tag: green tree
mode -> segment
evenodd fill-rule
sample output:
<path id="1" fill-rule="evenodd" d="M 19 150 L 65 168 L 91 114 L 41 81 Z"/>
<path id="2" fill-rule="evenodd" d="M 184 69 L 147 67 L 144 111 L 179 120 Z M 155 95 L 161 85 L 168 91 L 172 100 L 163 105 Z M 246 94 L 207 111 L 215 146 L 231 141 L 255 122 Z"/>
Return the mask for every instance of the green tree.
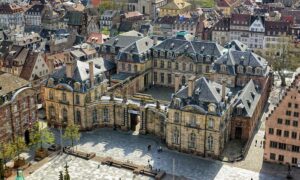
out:
<path id="1" fill-rule="evenodd" d="M 20 158 L 20 154 L 27 149 L 27 146 L 26 145 L 23 137 L 16 137 L 16 138 L 12 144 L 13 155 L 17 155 L 17 159 L 19 160 Z"/>
<path id="2" fill-rule="evenodd" d="M 43 150 L 43 144 L 46 143 L 50 144 L 54 143 L 55 139 L 54 134 L 47 128 L 41 128 L 39 122 L 36 122 L 33 127 L 33 132 L 31 134 L 31 139 L 32 145 L 34 145 L 42 150 Z"/>
<path id="3" fill-rule="evenodd" d="M 70 176 L 68 171 L 68 167 L 69 167 L 66 162 L 66 165 L 63 167 L 65 167 L 65 171 L 64 180 L 70 180 Z"/>
<path id="4" fill-rule="evenodd" d="M 4 167 L 6 170 L 7 166 L 6 168 L 6 163 L 14 157 L 14 149 L 13 144 L 9 142 L 10 143 L 2 143 L 1 149 L 0 152 L 0 157 L 3 161 Z"/>
<path id="5" fill-rule="evenodd" d="M 74 146 L 74 142 L 75 140 L 79 140 L 80 136 L 79 127 L 78 125 L 71 124 L 73 125 L 68 125 L 65 130 L 63 137 L 66 139 L 67 139 L 71 140 L 71 144 L 72 148 Z"/>
<path id="6" fill-rule="evenodd" d="M 62 171 L 59 171 L 60 175 L 59 173 L 59 180 L 64 180 Z"/>

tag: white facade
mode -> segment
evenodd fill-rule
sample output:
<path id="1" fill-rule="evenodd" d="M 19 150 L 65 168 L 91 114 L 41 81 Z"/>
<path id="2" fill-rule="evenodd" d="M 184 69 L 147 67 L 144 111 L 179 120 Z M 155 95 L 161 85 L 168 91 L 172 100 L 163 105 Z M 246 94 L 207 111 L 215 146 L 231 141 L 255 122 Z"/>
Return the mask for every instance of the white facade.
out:
<path id="1" fill-rule="evenodd" d="M 41 26 L 41 18 L 42 20 L 41 15 L 40 13 L 28 13 L 30 14 L 26 14 L 25 17 L 25 24 L 29 26 Z"/>
<path id="2" fill-rule="evenodd" d="M 24 24 L 24 13 L 22 12 L 16 12 L 18 13 L 8 14 L 0 14 L 0 26 L 3 27 L 8 27 L 12 25 L 17 26 L 23 26 Z"/>
<path id="3" fill-rule="evenodd" d="M 251 25 L 249 29 L 250 34 L 249 39 L 249 43 L 247 44 L 249 48 L 257 49 L 262 49 L 264 45 L 264 37 L 265 29 L 261 19 L 256 19 Z"/>

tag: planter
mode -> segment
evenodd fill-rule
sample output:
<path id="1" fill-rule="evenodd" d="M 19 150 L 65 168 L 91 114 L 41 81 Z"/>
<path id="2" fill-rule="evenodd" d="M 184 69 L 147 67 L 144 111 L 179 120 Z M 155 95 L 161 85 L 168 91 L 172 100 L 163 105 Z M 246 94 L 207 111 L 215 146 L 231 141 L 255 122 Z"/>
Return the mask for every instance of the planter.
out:
<path id="1" fill-rule="evenodd" d="M 4 177 L 7 178 L 12 175 L 12 169 L 8 167 L 6 167 L 4 171 Z"/>
<path id="2" fill-rule="evenodd" d="M 16 158 L 14 161 L 14 168 L 18 168 L 25 165 L 26 163 L 25 159 L 21 157 L 20 158 Z"/>
<path id="3" fill-rule="evenodd" d="M 35 154 L 35 158 L 40 159 L 42 159 L 48 156 L 48 151 L 45 149 L 39 149 L 37 150 L 36 150 Z"/>

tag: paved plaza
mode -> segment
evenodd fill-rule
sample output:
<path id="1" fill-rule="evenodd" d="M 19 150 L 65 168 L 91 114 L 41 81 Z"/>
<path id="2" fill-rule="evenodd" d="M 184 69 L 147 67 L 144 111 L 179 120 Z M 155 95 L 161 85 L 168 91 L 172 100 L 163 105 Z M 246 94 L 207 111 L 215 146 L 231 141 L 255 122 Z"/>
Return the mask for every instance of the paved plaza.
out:
<path id="1" fill-rule="evenodd" d="M 64 168 L 66 161 L 69 167 L 68 169 L 70 176 L 72 180 L 133 180 L 131 179 L 140 180 L 149 180 L 153 178 L 139 175 L 134 175 L 131 171 L 117 168 L 104 165 L 100 165 L 98 162 L 85 160 L 64 154 L 57 156 L 52 160 L 40 168 L 28 177 L 25 179 L 32 180 L 57 180 L 59 177 L 59 170 L 64 172 Z"/>
<path id="2" fill-rule="evenodd" d="M 126 132 L 120 132 L 109 129 L 99 129 L 94 131 L 82 133 L 80 141 L 76 147 L 79 150 L 90 152 L 94 152 L 101 157 L 111 157 L 117 160 L 128 161 L 132 162 L 135 164 L 147 166 L 148 164 L 148 159 L 154 169 L 163 169 L 169 174 L 174 174 L 178 176 L 183 176 L 189 179 L 229 179 L 265 179 L 281 179 L 283 177 L 266 174 L 244 169 L 227 164 L 223 164 L 222 162 L 204 159 L 200 157 L 189 155 L 166 149 L 157 139 L 151 136 L 146 136 L 142 135 L 134 136 Z M 163 152 L 158 154 L 156 150 L 161 145 L 163 148 Z M 148 152 L 147 148 L 148 144 L 152 146 L 152 150 Z M 57 130 L 55 134 L 59 134 Z"/>

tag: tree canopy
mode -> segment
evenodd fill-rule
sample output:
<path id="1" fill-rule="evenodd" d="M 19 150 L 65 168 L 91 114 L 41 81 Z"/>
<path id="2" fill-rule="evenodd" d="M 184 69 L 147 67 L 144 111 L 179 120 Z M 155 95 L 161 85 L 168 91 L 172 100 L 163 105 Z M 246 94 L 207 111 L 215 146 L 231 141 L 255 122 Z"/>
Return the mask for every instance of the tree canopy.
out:
<path id="1" fill-rule="evenodd" d="M 65 130 L 63 137 L 66 139 L 67 139 L 71 140 L 72 148 L 74 144 L 75 139 L 76 140 L 79 140 L 80 136 L 79 127 L 78 125 L 71 124 L 73 125 L 68 125 Z"/>
<path id="2" fill-rule="evenodd" d="M 36 122 L 33 127 L 33 130 L 31 134 L 31 139 L 32 145 L 35 145 L 41 149 L 43 149 L 43 145 L 44 143 L 48 143 L 50 144 L 54 143 L 55 139 L 54 134 L 47 128 L 41 128 L 39 122 Z"/>

